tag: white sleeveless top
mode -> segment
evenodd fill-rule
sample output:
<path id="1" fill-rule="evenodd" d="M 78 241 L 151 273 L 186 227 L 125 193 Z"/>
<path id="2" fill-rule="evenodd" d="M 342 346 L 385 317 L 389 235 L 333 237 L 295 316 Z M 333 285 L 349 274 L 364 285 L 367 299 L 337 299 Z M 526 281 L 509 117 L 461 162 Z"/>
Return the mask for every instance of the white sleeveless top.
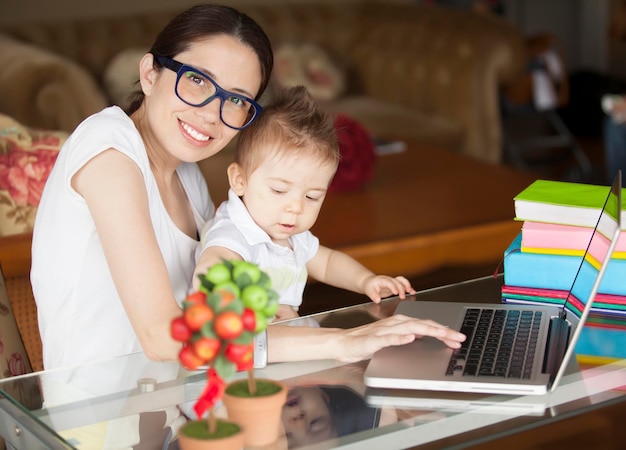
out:
<path id="1" fill-rule="evenodd" d="M 190 287 L 195 265 L 195 255 L 199 243 L 182 232 L 172 221 L 164 206 L 140 135 L 131 119 L 119 108 L 114 106 L 105 109 L 82 122 L 64 144 L 44 189 L 35 222 L 33 239 L 31 281 L 38 310 L 40 333 L 42 338 L 44 367 L 48 369 L 141 351 L 141 347 L 117 293 L 91 216 L 85 201 L 71 186 L 71 178 L 87 161 L 107 149 L 114 148 L 131 158 L 142 172 L 149 201 L 150 213 L 157 241 L 166 264 L 172 286 L 178 302 L 182 302 Z M 204 178 L 196 164 L 182 163 L 177 170 L 180 179 L 190 201 L 198 231 L 214 213 L 214 206 L 210 198 Z"/>

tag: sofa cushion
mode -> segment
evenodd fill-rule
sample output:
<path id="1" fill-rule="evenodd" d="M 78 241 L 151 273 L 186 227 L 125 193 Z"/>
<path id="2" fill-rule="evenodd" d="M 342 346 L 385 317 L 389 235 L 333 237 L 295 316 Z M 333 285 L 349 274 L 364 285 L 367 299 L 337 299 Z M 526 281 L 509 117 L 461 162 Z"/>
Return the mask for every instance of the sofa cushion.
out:
<path id="1" fill-rule="evenodd" d="M 423 114 L 415 109 L 407 108 L 387 102 L 364 96 L 350 96 L 332 102 L 321 104 L 326 111 L 337 114 L 345 114 L 357 120 L 367 128 L 373 137 L 395 139 L 401 138 L 453 150 L 460 150 L 464 141 L 464 134 L 462 126 L 447 120 L 440 116 Z"/>
<path id="2" fill-rule="evenodd" d="M 67 138 L 67 133 L 39 130 L 23 126 L 15 120 L 7 116 L 0 114 L 0 236 L 28 232 L 32 231 L 37 207 L 46 181 L 51 171 L 61 146 Z"/>
<path id="3" fill-rule="evenodd" d="M 122 51 L 115 56 L 108 65 L 103 74 L 103 82 L 106 92 L 113 104 L 115 104 L 123 108 L 127 108 L 130 94 L 139 89 L 138 83 L 139 77 L 139 65 L 141 58 L 150 50 L 147 48 L 134 47 Z"/>
<path id="4" fill-rule="evenodd" d="M 11 117 L 35 127 L 57 130 L 71 131 L 86 117 L 104 108 L 107 104 L 100 87 L 92 76 L 81 66 L 74 61 L 34 45 L 30 45 L 0 34 L 0 85 L 5 87 L 0 98 L 0 113 L 10 112 Z"/>
<path id="5" fill-rule="evenodd" d="M 278 85 L 288 87 L 301 85 L 306 87 L 313 98 L 318 101 L 323 102 L 337 99 L 344 93 L 346 85 L 345 75 L 339 65 L 335 63 L 327 52 L 319 46 L 312 43 L 299 44 L 291 43 L 283 43 L 276 48 L 274 56 L 274 69 L 272 75 L 272 82 Z"/>

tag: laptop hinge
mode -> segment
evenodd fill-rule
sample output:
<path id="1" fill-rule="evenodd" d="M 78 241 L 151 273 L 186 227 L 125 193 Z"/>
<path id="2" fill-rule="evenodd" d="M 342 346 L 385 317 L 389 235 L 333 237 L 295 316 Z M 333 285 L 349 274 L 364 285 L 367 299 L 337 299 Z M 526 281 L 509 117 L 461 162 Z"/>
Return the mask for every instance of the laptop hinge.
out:
<path id="1" fill-rule="evenodd" d="M 552 317 L 550 320 L 550 324 L 548 332 L 547 347 L 544 357 L 543 368 L 543 373 L 550 373 L 551 380 L 556 376 L 568 346 L 571 327 L 571 324 L 565 319 L 561 317 Z"/>

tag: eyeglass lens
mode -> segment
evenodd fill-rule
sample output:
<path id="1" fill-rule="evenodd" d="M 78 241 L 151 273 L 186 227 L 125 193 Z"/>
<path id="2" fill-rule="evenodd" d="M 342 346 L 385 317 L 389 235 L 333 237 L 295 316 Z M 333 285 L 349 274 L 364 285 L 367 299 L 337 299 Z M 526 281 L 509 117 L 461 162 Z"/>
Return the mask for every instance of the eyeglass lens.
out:
<path id="1" fill-rule="evenodd" d="M 255 107 L 247 101 L 245 97 L 228 92 L 218 88 L 213 80 L 202 74 L 191 70 L 185 70 L 179 76 L 177 82 L 176 90 L 179 97 L 190 105 L 197 106 L 202 104 L 207 100 L 216 95 L 221 99 L 221 117 L 226 125 L 237 128 L 245 126 L 255 115 Z"/>

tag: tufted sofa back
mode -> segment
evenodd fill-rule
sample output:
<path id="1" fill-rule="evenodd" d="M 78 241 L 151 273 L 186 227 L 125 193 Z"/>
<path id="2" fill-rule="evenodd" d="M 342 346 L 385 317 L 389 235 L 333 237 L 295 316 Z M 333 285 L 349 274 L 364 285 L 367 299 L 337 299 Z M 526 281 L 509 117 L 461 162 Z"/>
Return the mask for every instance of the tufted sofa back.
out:
<path id="1" fill-rule="evenodd" d="M 266 31 L 275 46 L 283 42 L 312 42 L 324 48 L 346 70 L 348 93 L 365 95 L 418 110 L 423 113 L 440 115 L 460 125 L 465 133 L 463 151 L 484 160 L 498 161 L 500 153 L 500 129 L 498 99 L 498 88 L 521 70 L 525 57 L 522 37 L 516 29 L 501 19 L 464 10 L 445 9 L 411 4 L 373 2 L 300 2 L 280 4 L 242 3 L 240 9 L 258 21 Z M 112 58 L 125 49 L 133 47 L 149 47 L 158 32 L 179 9 L 168 12 L 157 12 L 132 15 L 2 27 L 0 32 L 63 56 L 80 64 L 101 84 L 103 73 Z"/>

